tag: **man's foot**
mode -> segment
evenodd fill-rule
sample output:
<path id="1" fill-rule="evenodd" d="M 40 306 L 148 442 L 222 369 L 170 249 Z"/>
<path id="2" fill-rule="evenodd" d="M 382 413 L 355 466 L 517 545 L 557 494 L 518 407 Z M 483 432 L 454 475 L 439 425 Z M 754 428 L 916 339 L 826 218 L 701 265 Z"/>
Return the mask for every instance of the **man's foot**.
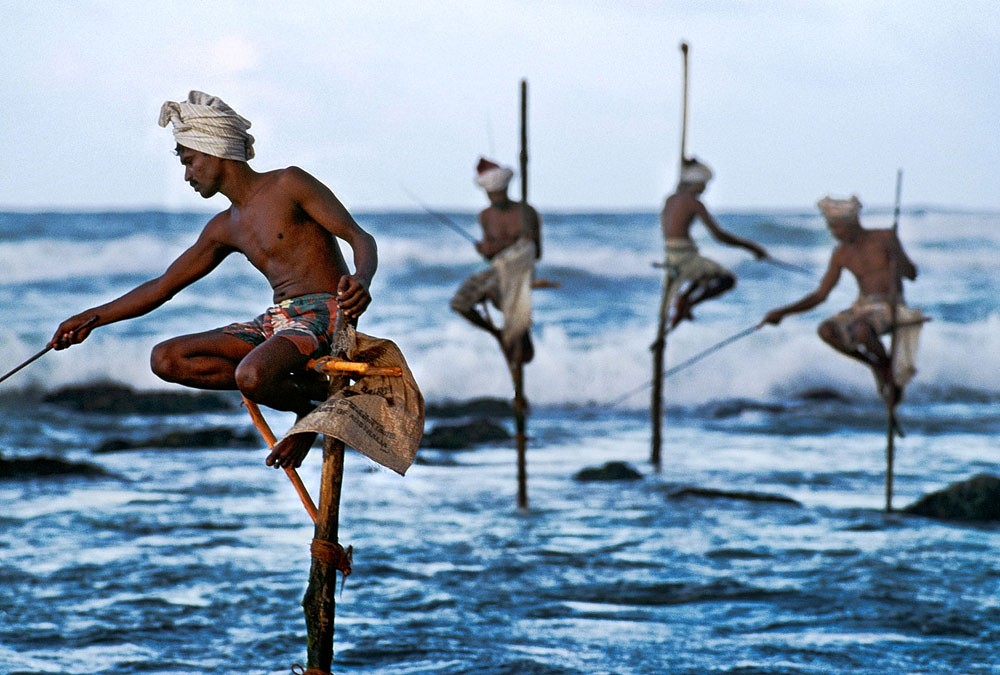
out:
<path id="1" fill-rule="evenodd" d="M 513 363 L 519 359 L 522 364 L 532 362 L 534 355 L 534 351 L 533 342 L 529 331 L 524 333 L 519 343 L 515 343 L 512 348 L 504 350 L 508 362 Z M 500 345 L 503 347 L 502 340 Z"/>
<path id="2" fill-rule="evenodd" d="M 304 371 L 292 373 L 290 378 L 295 387 L 301 391 L 311 402 L 323 402 L 329 397 L 329 377 L 321 373 L 310 370 L 302 370 Z"/>
<path id="3" fill-rule="evenodd" d="M 889 408 L 894 408 L 898 405 L 902 398 L 902 388 L 895 382 L 892 371 L 891 366 L 887 367 L 873 367 L 873 373 L 875 377 L 877 389 L 880 396 Z"/>
<path id="4" fill-rule="evenodd" d="M 315 433 L 301 433 L 281 440 L 272 449 L 265 461 L 267 465 L 276 468 L 298 468 L 310 450 L 317 436 Z"/>
<path id="5" fill-rule="evenodd" d="M 673 330 L 680 322 L 686 320 L 693 321 L 694 319 L 689 302 L 684 295 L 678 297 L 675 307 L 675 311 L 669 326 L 669 330 Z"/>

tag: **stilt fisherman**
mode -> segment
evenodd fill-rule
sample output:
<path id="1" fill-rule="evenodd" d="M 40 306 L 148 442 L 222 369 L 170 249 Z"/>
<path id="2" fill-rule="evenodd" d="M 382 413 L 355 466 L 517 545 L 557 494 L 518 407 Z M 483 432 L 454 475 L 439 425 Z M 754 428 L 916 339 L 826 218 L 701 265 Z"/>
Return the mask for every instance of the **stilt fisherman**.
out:
<path id="1" fill-rule="evenodd" d="M 764 248 L 754 242 L 737 236 L 720 227 L 700 198 L 714 174 L 708 166 L 694 158 L 684 158 L 677 190 L 666 199 L 660 215 L 661 227 L 665 243 L 668 283 L 665 292 L 674 297 L 673 315 L 669 325 L 670 330 L 684 320 L 694 320 L 692 309 L 700 303 L 729 291 L 735 286 L 736 276 L 722 265 L 701 255 L 689 232 L 696 218 L 701 220 L 714 238 L 725 244 L 747 249 L 759 260 L 769 257 Z M 669 296 L 663 301 L 670 302 Z"/>
<path id="2" fill-rule="evenodd" d="M 534 357 L 530 331 L 531 312 L 530 295 L 535 260 L 541 257 L 541 219 L 533 207 L 524 204 L 527 213 L 522 215 L 522 205 L 508 197 L 508 186 L 514 174 L 513 170 L 481 157 L 476 168 L 476 182 L 487 194 L 491 204 L 478 215 L 483 238 L 475 244 L 476 250 L 490 263 L 490 267 L 472 275 L 460 286 L 450 303 L 451 308 L 476 326 L 496 337 L 509 361 L 519 346 L 521 361 L 527 363 Z M 476 305 L 486 302 L 493 304 L 503 314 L 503 327 L 497 327 L 486 312 L 478 310 Z"/>
<path id="3" fill-rule="evenodd" d="M 843 270 L 849 271 L 857 280 L 859 296 L 852 306 L 823 321 L 818 328 L 820 338 L 836 350 L 870 367 L 874 375 L 879 394 L 891 408 L 901 400 L 904 388 L 916 371 L 914 366 L 919 335 L 924 318 L 920 311 L 905 306 L 902 278 L 916 280 L 917 268 L 905 252 L 893 229 L 866 229 L 860 224 L 859 214 L 862 206 L 856 195 L 846 199 L 834 199 L 826 196 L 817 204 L 833 237 L 839 242 L 832 254 L 826 271 L 817 289 L 795 302 L 772 310 L 766 314 L 762 322 L 777 325 L 786 315 L 806 311 L 823 302 L 838 282 Z M 893 330 L 893 315 L 897 345 L 894 359 L 880 338 Z"/>

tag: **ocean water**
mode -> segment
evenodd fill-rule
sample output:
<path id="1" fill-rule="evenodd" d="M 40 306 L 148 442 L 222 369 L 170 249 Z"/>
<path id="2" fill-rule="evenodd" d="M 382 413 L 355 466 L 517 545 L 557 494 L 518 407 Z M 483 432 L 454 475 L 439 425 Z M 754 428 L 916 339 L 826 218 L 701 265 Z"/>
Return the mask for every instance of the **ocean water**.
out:
<path id="1" fill-rule="evenodd" d="M 1000 526 L 948 523 L 884 512 L 885 414 L 866 369 L 828 349 L 814 333 L 819 319 L 850 304 L 857 290 L 847 277 L 821 307 L 749 334 L 667 379 L 663 466 L 659 473 L 648 464 L 650 351 L 660 293 L 662 251 L 656 213 L 643 213 L 544 213 L 544 256 L 538 274 L 561 285 L 534 293 L 536 358 L 527 368 L 529 509 L 517 509 L 514 443 L 494 443 L 463 452 L 424 449 L 405 478 L 348 453 L 341 516 L 341 542 L 354 545 L 354 570 L 337 602 L 336 671 L 342 673 L 1000 673 Z M 270 303 L 269 288 L 243 258 L 237 256 L 147 317 L 98 329 L 84 344 L 42 358 L 0 386 L 0 453 L 7 458 L 43 455 L 97 464 L 111 477 L 0 481 L 0 673 L 286 673 L 305 658 L 305 627 L 300 604 L 308 576 L 311 524 L 283 475 L 264 466 L 262 449 L 154 449 L 106 454 L 93 451 L 107 439 L 220 426 L 251 429 L 244 411 L 159 416 L 82 414 L 41 402 L 42 394 L 66 385 L 111 380 L 143 390 L 176 390 L 149 373 L 148 351 L 159 340 L 248 318 Z M 906 288 L 908 300 L 933 318 L 923 331 L 917 373 L 899 413 L 907 436 L 896 443 L 894 505 L 899 509 L 924 494 L 979 473 L 1000 473 L 1000 313 L 997 302 L 1000 215 L 904 209 L 899 233 L 921 276 Z M 196 237 L 204 213 L 0 213 L 0 370 L 5 372 L 42 348 L 61 319 L 155 276 Z M 510 378 L 495 343 L 448 310 L 448 300 L 463 278 L 483 266 L 468 243 L 425 212 L 355 214 L 379 242 L 380 267 L 360 330 L 398 342 L 429 404 L 512 397 Z M 808 293 L 818 281 L 833 244 L 817 213 L 720 213 L 722 226 L 763 243 L 775 257 L 811 271 L 795 274 L 697 234 L 705 252 L 737 272 L 739 283 L 729 295 L 700 307 L 668 340 L 668 367 L 757 323 L 767 310 Z M 624 461 L 644 474 L 635 482 L 587 483 L 573 479 L 579 469 Z M 796 504 L 681 495 L 687 487 L 781 495 Z M 318 486 L 319 451 L 300 470 L 308 486 Z M 890 227 L 892 214 L 874 209 L 862 218 L 868 227 Z M 287 414 L 264 411 L 278 433 L 292 424 Z M 447 214 L 474 234 L 474 214 Z M 455 422 L 428 417 L 427 427 Z"/>

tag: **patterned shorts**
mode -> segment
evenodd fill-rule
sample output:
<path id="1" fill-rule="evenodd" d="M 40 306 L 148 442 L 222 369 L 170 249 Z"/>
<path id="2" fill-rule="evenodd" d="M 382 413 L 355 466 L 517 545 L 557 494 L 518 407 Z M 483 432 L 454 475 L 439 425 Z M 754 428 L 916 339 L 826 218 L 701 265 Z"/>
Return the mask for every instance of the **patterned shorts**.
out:
<path id="1" fill-rule="evenodd" d="M 325 293 L 315 293 L 285 300 L 267 309 L 265 313 L 248 322 L 230 324 L 220 329 L 223 333 L 237 337 L 254 346 L 258 346 L 274 335 L 278 335 L 291 341 L 303 356 L 315 357 L 329 353 L 338 307 L 336 295 Z"/>

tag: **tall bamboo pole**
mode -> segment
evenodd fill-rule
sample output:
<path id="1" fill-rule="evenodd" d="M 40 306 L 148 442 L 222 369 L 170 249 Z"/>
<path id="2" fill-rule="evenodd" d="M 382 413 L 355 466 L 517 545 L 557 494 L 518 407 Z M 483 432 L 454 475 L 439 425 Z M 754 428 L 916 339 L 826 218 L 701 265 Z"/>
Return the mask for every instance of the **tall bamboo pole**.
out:
<path id="1" fill-rule="evenodd" d="M 657 473 L 661 470 L 662 462 L 663 387 L 666 349 L 667 343 L 667 327 L 673 281 L 668 267 L 665 271 L 659 312 L 656 337 L 651 346 L 653 353 L 653 369 L 650 414 L 651 424 L 651 455 L 650 460 Z M 682 117 L 679 171 L 682 171 L 686 154 L 688 93 L 688 54 L 689 48 L 687 42 L 681 42 L 683 76 L 682 81 Z"/>
<path id="2" fill-rule="evenodd" d="M 345 446 L 343 442 L 330 436 L 324 436 L 318 515 L 311 547 L 312 559 L 309 581 L 303 600 L 307 632 L 307 675 L 332 672 L 336 606 L 335 598 L 338 570 L 345 576 L 350 573 L 350 553 L 339 544 L 339 516 L 344 464 Z M 347 377 L 332 377 L 328 391 L 333 394 L 348 384 Z M 338 312 L 334 334 L 341 335 L 345 325 L 342 312 Z M 343 352 L 333 356 L 344 357 Z"/>
<path id="3" fill-rule="evenodd" d="M 524 393 L 524 372 L 523 355 L 520 345 L 515 351 L 513 359 L 509 363 L 515 392 L 514 401 L 517 453 L 517 474 L 518 490 L 517 503 L 519 508 L 528 509 L 526 457 L 526 401 Z M 527 82 L 523 78 L 520 83 L 520 142 L 521 208 L 522 231 L 527 232 L 530 225 L 528 207 L 528 170 L 527 99 Z"/>
<path id="4" fill-rule="evenodd" d="M 887 414 L 886 451 L 885 504 L 885 513 L 891 513 L 893 509 L 892 505 L 894 474 L 894 444 L 897 427 L 897 422 L 895 413 L 896 401 L 885 399 Z M 897 304 L 899 299 L 902 281 L 896 256 L 890 262 L 890 270 L 892 286 L 889 299 L 890 303 L 890 325 L 891 325 L 889 358 L 890 362 L 890 377 L 895 378 L 894 369 L 897 347 Z M 901 200 L 902 169 L 898 169 L 897 176 L 893 224 L 892 228 L 894 240 L 898 238 L 898 228 Z"/>

